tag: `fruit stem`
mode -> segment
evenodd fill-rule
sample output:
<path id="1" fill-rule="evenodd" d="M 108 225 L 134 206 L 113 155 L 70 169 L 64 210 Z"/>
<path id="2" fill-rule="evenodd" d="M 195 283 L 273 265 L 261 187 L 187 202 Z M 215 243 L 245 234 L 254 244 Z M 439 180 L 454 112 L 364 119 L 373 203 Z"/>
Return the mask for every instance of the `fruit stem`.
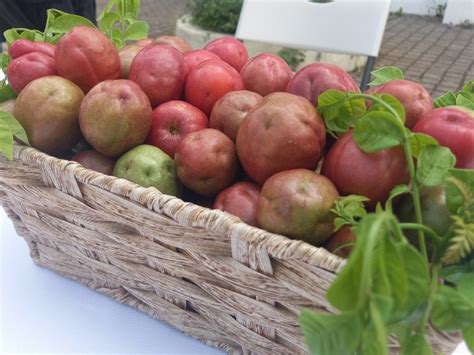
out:
<path id="1" fill-rule="evenodd" d="M 416 178 L 416 174 L 414 162 L 413 162 L 411 146 L 409 142 L 409 129 L 403 129 L 404 138 L 402 144 L 404 151 L 411 182 L 413 200 L 415 211 L 415 215 L 416 223 L 423 225 L 422 218 L 419 187 Z M 378 103 L 386 109 L 403 124 L 403 120 L 391 106 L 381 99 L 372 95 L 362 94 L 349 94 L 349 99 L 356 99 L 361 98 L 370 100 Z M 424 231 L 420 229 L 417 230 L 419 247 L 426 263 L 429 264 L 428 255 L 424 235 Z"/>

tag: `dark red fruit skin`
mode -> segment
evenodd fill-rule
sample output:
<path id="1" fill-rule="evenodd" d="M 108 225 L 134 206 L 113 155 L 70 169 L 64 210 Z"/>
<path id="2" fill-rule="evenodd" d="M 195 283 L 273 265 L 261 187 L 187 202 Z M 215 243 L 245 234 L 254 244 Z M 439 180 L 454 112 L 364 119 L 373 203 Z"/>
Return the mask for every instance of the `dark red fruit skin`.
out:
<path id="1" fill-rule="evenodd" d="M 345 225 L 332 235 L 325 243 L 323 247 L 334 254 L 344 258 L 348 258 L 354 247 L 352 244 L 356 242 L 356 234 L 352 231 L 351 226 Z M 351 244 L 352 245 L 342 246 L 347 244 Z"/>
<path id="2" fill-rule="evenodd" d="M 86 93 L 93 87 L 100 82 L 113 79 L 118 79 L 121 74 L 121 64 L 119 55 L 113 43 L 101 32 L 94 28 L 86 26 L 77 26 L 63 36 L 56 47 L 55 54 L 56 67 L 59 75 L 72 81 L 76 84 Z"/>
<path id="3" fill-rule="evenodd" d="M 208 43 L 204 48 L 206 50 L 212 52 L 220 57 L 221 59 L 229 64 L 239 72 L 242 68 L 248 61 L 248 53 L 246 48 L 243 43 L 233 37 L 223 37 L 214 40 Z"/>
<path id="4" fill-rule="evenodd" d="M 413 128 L 413 132 L 419 132 L 427 134 L 435 138 L 441 145 L 449 148 L 456 157 L 456 168 L 474 169 L 474 111 L 463 107 L 455 106 L 449 106 L 436 109 L 423 116 Z"/>
<path id="5" fill-rule="evenodd" d="M 113 175 L 113 172 L 115 163 L 115 159 L 104 155 L 94 150 L 88 150 L 76 154 L 69 160 L 75 161 L 79 163 L 84 167 L 107 175 Z"/>
<path id="6" fill-rule="evenodd" d="M 182 96 L 187 72 L 181 52 L 169 45 L 150 45 L 139 52 L 132 62 L 129 72 L 129 79 L 136 82 L 148 96 L 153 108 L 167 101 L 180 99 Z"/>
<path id="7" fill-rule="evenodd" d="M 227 136 L 218 130 L 208 128 L 187 135 L 178 146 L 174 158 L 178 178 L 186 187 L 199 194 L 205 196 L 211 196 L 216 194 L 225 188 L 231 185 L 235 178 L 238 166 L 238 162 L 235 150 L 235 145 Z"/>
<path id="8" fill-rule="evenodd" d="M 220 130 L 235 142 L 238 130 L 240 126 L 247 114 L 262 98 L 262 96 L 254 92 L 244 90 L 239 91 L 233 91 L 228 93 L 219 99 L 215 104 L 210 115 L 209 124 L 210 128 L 214 128 Z"/>
<path id="9" fill-rule="evenodd" d="M 159 106 L 153 111 L 152 118 L 152 124 L 146 142 L 148 144 L 153 145 L 161 149 L 173 158 L 176 151 L 177 147 L 187 134 L 201 130 L 208 127 L 208 120 L 206 116 L 202 111 L 188 103 L 178 100 L 171 100 Z"/>
<path id="10" fill-rule="evenodd" d="M 216 101 L 226 94 L 231 91 L 244 90 L 244 84 L 240 74 L 232 67 L 221 60 L 214 60 L 210 59 L 201 63 L 190 72 L 187 79 L 185 87 L 185 93 L 186 101 L 199 108 L 208 116 L 209 116 Z"/>
<path id="11" fill-rule="evenodd" d="M 258 201 L 260 193 L 260 187 L 254 183 L 250 182 L 239 182 L 220 192 L 217 196 L 212 208 L 221 210 L 237 216 L 245 223 L 252 226 L 258 227 L 257 212 Z"/>
<path id="12" fill-rule="evenodd" d="M 31 52 L 14 59 L 10 62 L 7 68 L 7 74 L 10 85 L 16 94 L 19 94 L 28 83 L 34 80 L 45 76 L 56 75 L 57 73 L 54 58 L 39 52 Z"/>
<path id="13" fill-rule="evenodd" d="M 314 170 L 321 158 L 326 136 L 324 125 L 321 117 L 310 102 L 302 97 L 287 93 L 277 92 L 264 97 L 248 114 L 238 130 L 236 142 L 239 159 L 246 172 L 253 180 L 262 185 L 271 176 L 282 171 L 300 168 Z"/>
<path id="14" fill-rule="evenodd" d="M 421 84 L 407 80 L 393 80 L 377 87 L 371 88 L 367 93 L 389 94 L 398 99 L 405 109 L 405 114 L 406 118 L 405 122 L 405 126 L 412 128 L 422 116 L 433 110 L 433 101 L 429 93 Z"/>
<path id="15" fill-rule="evenodd" d="M 184 60 L 189 72 L 191 72 L 196 66 L 205 61 L 211 59 L 220 60 L 220 57 L 213 53 L 209 51 L 205 50 L 194 50 L 190 52 L 189 52 L 184 55 Z"/>
<path id="16" fill-rule="evenodd" d="M 15 41 L 10 45 L 8 49 L 8 53 L 11 59 L 17 58 L 29 53 L 34 52 L 39 52 L 44 54 L 54 59 L 55 46 L 51 44 L 44 42 L 35 42 L 25 39 L 20 39 Z"/>
<path id="17" fill-rule="evenodd" d="M 261 53 L 248 61 L 242 69 L 240 73 L 244 81 L 246 90 L 249 90 L 257 93 L 263 96 L 276 92 L 285 90 L 290 80 L 293 76 L 293 71 L 285 61 L 279 57 L 275 55 L 267 53 Z"/>
<path id="18" fill-rule="evenodd" d="M 361 92 L 357 84 L 348 73 L 336 65 L 324 63 L 313 63 L 301 68 L 293 77 L 288 84 L 286 91 L 304 97 L 317 106 L 319 95 L 325 91 L 332 89 L 336 89 L 345 92 Z"/>
<path id="19" fill-rule="evenodd" d="M 331 148 L 326 156 L 322 167 L 321 174 L 329 178 L 335 185 L 341 195 L 348 195 L 352 194 L 363 195 L 370 199 L 367 203 L 368 208 L 374 208 L 377 202 L 385 203 L 391 189 L 397 185 L 410 182 L 404 153 L 401 147 L 395 147 L 387 149 L 374 153 L 366 153 L 359 149 L 353 139 L 351 130 L 339 138 Z"/>

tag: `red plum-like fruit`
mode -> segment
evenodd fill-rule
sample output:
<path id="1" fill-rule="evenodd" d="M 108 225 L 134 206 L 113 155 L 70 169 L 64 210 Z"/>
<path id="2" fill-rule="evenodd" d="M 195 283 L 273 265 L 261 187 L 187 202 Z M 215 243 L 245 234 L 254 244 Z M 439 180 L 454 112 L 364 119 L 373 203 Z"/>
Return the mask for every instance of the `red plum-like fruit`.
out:
<path id="1" fill-rule="evenodd" d="M 304 169 L 295 169 L 280 172 L 274 175 L 267 180 L 262 188 L 258 204 L 258 220 L 260 227 L 274 233 L 281 234 L 317 245 L 321 244 L 331 236 L 334 228 L 333 221 L 335 217 L 331 210 L 339 197 L 338 191 L 329 179 L 312 171 Z"/>
<path id="2" fill-rule="evenodd" d="M 114 45 L 110 39 L 97 29 L 86 26 L 76 26 L 63 36 L 56 47 L 55 54 L 56 67 L 59 75 L 74 82 L 86 93 L 93 87 L 101 81 L 120 78 L 121 70 L 120 58 Z"/>
<path id="3" fill-rule="evenodd" d="M 153 145 L 161 149 L 173 158 L 177 147 L 187 134 L 201 130 L 208 127 L 208 120 L 206 116 L 202 111 L 188 103 L 178 100 L 172 100 L 160 105 L 153 111 L 151 128 L 146 141 L 147 144 Z"/>
<path id="4" fill-rule="evenodd" d="M 258 102 L 262 99 L 262 96 L 254 92 L 244 90 L 239 91 L 233 91 L 228 93 L 219 99 L 215 104 L 212 110 L 210 118 L 209 125 L 212 128 L 218 129 L 224 133 L 235 142 L 238 129 L 249 111 L 255 107 Z"/>
<path id="5" fill-rule="evenodd" d="M 281 171 L 300 168 L 314 170 L 321 158 L 325 142 L 325 130 L 323 122 L 319 114 L 311 103 L 304 98 L 288 93 L 273 93 L 262 99 L 248 114 L 238 130 L 236 143 L 239 158 L 246 173 L 257 183 L 262 184 L 271 176 Z"/>
<path id="6" fill-rule="evenodd" d="M 204 48 L 206 50 L 212 52 L 220 57 L 221 59 L 229 64 L 239 72 L 242 68 L 248 61 L 248 53 L 246 48 L 242 42 L 233 37 L 223 37 L 214 40 L 208 43 Z"/>
<path id="7" fill-rule="evenodd" d="M 84 138 L 99 152 L 105 155 L 113 157 L 118 156 L 144 142 L 148 134 L 151 124 L 152 108 L 146 95 L 135 82 L 123 79 L 105 81 L 98 84 L 84 97 L 80 110 L 80 125 Z"/>
<path id="8" fill-rule="evenodd" d="M 219 193 L 213 205 L 213 209 L 219 209 L 239 217 L 243 222 L 253 226 L 258 226 L 257 213 L 257 209 L 260 192 L 260 187 L 254 183 L 250 182 L 238 182 Z"/>

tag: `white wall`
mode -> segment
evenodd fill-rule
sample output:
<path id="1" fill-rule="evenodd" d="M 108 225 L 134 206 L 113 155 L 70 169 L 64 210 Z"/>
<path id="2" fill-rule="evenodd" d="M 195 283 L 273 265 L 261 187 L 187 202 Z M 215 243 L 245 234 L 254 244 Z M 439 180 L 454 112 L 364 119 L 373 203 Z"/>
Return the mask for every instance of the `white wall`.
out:
<path id="1" fill-rule="evenodd" d="M 390 11 L 394 12 L 399 10 L 401 7 L 404 14 L 430 15 L 435 15 L 436 13 L 435 9 L 438 4 L 446 4 L 447 0 L 392 0 L 391 3 Z M 466 1 L 472 1 L 468 0 Z"/>
<path id="2" fill-rule="evenodd" d="M 452 24 L 456 25 L 467 21 L 474 24 L 474 0 L 449 0 L 448 5 L 446 9 L 445 15 L 443 19 L 443 23 L 448 24 Z"/>

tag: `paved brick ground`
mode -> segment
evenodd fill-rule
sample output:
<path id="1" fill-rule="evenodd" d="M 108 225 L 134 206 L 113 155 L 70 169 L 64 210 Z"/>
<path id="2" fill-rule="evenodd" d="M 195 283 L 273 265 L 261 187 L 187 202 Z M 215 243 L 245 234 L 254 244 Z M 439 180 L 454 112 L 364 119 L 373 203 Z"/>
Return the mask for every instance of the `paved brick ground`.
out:
<path id="1" fill-rule="evenodd" d="M 458 26 L 450 26 L 441 24 L 438 18 L 412 15 L 391 16 L 387 24 L 379 57 L 376 62 L 375 67 L 387 65 L 397 65 L 405 71 L 406 78 L 421 82 L 435 97 L 448 90 L 458 90 L 465 81 L 474 79 L 474 29 L 464 29 Z M 176 19 L 188 11 L 189 0 L 142 0 L 142 8 L 141 17 L 151 25 L 150 37 L 156 37 L 162 34 L 170 34 L 174 33 Z M 97 0 L 99 11 L 104 5 L 107 0 Z M 354 77 L 358 79 L 361 73 L 354 73 Z"/>

